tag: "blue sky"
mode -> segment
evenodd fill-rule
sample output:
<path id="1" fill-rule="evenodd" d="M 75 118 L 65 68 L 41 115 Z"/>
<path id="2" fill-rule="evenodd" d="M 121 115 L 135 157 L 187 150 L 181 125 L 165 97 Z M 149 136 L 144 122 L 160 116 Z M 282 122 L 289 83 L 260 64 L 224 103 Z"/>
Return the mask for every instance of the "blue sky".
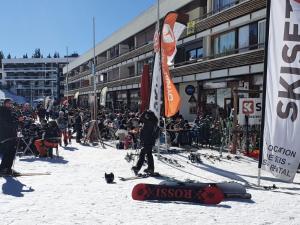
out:
<path id="1" fill-rule="evenodd" d="M 1 31 L 0 34 L 0 47 L 6 58 L 9 52 L 14 57 L 20 58 L 26 52 L 30 58 L 36 48 L 40 48 L 45 58 L 50 52 L 51 56 L 57 50 L 61 56 L 66 55 L 66 45 L 69 49 L 69 53 L 75 52 L 82 54 L 92 47 L 93 42 L 92 29 L 92 17 L 95 16 L 96 24 L 96 44 L 123 26 L 154 4 L 156 4 L 156 0 L 5 0 L 0 2 L 1 11 L 0 16 Z"/>

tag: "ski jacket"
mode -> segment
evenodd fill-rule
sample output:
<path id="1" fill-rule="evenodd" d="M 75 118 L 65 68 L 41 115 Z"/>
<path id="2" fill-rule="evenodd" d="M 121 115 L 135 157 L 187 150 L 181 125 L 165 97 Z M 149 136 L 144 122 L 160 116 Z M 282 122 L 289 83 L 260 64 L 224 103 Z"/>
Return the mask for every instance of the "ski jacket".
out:
<path id="1" fill-rule="evenodd" d="M 141 116 L 140 120 L 143 124 L 140 135 L 141 144 L 144 146 L 154 146 L 155 144 L 156 139 L 158 138 L 159 130 L 157 125 L 158 121 L 158 120 L 154 114 L 154 113 L 150 111 L 145 111 Z"/>
<path id="2" fill-rule="evenodd" d="M 0 108 L 0 141 L 2 141 L 6 139 L 11 138 L 17 137 L 17 133 L 18 121 L 16 116 L 13 112 L 13 111 L 6 107 L 2 106 Z"/>

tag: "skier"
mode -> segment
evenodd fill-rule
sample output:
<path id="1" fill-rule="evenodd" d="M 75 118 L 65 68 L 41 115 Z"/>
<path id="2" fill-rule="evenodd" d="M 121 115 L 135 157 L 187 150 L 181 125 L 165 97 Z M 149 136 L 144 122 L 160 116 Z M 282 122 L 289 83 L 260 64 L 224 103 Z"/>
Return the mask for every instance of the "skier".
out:
<path id="1" fill-rule="evenodd" d="M 12 108 L 12 101 L 9 99 L 5 99 L 3 104 L 4 105 L 0 107 L 0 139 L 2 156 L 2 160 L 0 166 L 0 174 L 11 175 L 18 174 L 18 172 L 14 171 L 12 168 L 13 163 L 16 153 L 16 146 L 17 140 L 16 142 L 17 134 L 18 120 L 15 114 L 13 113 Z"/>
<path id="2" fill-rule="evenodd" d="M 143 146 L 140 153 L 138 162 L 137 162 L 136 166 L 132 167 L 133 172 L 137 175 L 143 165 L 143 164 L 145 160 L 145 156 L 147 155 L 147 161 L 148 165 L 147 169 L 144 170 L 144 172 L 150 174 L 154 174 L 154 162 L 152 153 L 152 149 L 155 144 L 155 142 L 158 137 L 159 130 L 158 127 L 158 120 L 153 112 L 149 110 L 143 112 L 140 118 L 140 122 L 143 123 L 140 134 L 141 145 Z"/>

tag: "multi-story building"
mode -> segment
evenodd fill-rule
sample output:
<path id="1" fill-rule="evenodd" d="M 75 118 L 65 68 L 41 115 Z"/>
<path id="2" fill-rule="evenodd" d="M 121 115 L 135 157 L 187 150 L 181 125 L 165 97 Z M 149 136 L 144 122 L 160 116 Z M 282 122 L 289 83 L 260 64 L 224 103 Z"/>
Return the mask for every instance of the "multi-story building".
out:
<path id="1" fill-rule="evenodd" d="M 2 69 L 3 73 L 0 81 L 3 87 L 8 90 L 12 93 L 16 95 L 25 97 L 28 102 L 32 102 L 39 99 L 43 99 L 47 96 L 51 96 L 55 99 L 60 100 L 64 93 L 63 76 L 62 69 L 66 64 L 75 58 L 20 58 L 18 59 L 2 59 Z"/>
<path id="2" fill-rule="evenodd" d="M 214 116 L 218 114 L 229 115 L 233 104 L 233 89 L 256 90 L 261 90 L 263 81 L 263 63 L 266 22 L 266 0 L 160 0 L 160 11 L 161 19 L 169 10 L 187 14 L 189 18 L 188 27 L 178 42 L 178 50 L 173 64 L 170 68 L 173 78 L 182 98 L 182 104 L 180 112 L 187 120 L 193 120 L 198 112 L 208 113 Z M 153 39 L 157 17 L 157 6 L 155 5 L 136 18 L 131 22 L 100 43 L 96 45 L 96 85 L 98 94 L 103 87 L 107 86 L 109 90 L 107 100 L 108 106 L 115 109 L 126 108 L 137 110 L 140 99 L 140 81 L 144 63 L 153 64 Z M 90 65 L 93 60 L 93 49 L 90 50 L 75 60 L 63 69 L 63 73 L 68 75 L 69 95 L 73 96 L 75 93 L 79 93 L 79 102 L 86 105 L 88 96 L 93 94 L 93 79 Z M 259 97 L 259 94 L 243 94 L 251 97 Z M 191 90 L 195 89 L 194 98 L 187 89 Z"/>

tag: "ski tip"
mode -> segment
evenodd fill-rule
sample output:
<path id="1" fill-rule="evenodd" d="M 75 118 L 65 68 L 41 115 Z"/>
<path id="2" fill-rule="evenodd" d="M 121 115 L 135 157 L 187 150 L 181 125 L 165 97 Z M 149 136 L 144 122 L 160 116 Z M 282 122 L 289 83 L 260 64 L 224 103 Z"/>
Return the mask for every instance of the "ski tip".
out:
<path id="1" fill-rule="evenodd" d="M 151 191 L 150 190 L 147 186 L 146 184 L 141 184 L 143 183 L 135 185 L 132 191 L 132 199 L 134 200 L 138 200 L 142 201 L 146 199 L 150 196 Z"/>

